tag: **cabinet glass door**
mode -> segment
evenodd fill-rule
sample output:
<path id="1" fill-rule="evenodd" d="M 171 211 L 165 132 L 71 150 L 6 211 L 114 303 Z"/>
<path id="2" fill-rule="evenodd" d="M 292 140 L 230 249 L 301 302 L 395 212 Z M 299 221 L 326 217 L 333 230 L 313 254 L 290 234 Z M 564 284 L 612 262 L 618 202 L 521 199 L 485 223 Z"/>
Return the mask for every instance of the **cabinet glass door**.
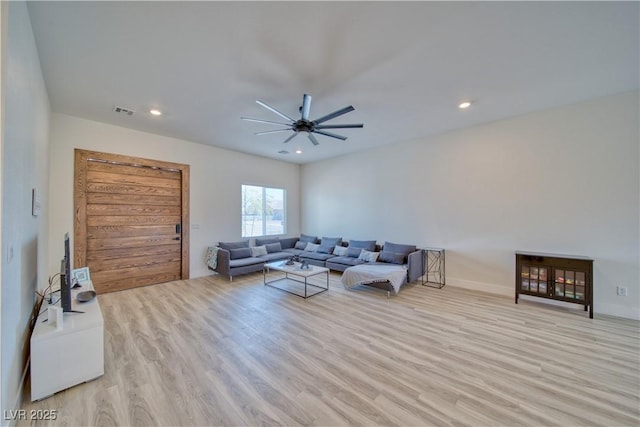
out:
<path id="1" fill-rule="evenodd" d="M 554 275 L 554 294 L 559 297 L 581 300 L 585 300 L 585 289 L 586 281 L 585 272 L 572 270 L 560 269 L 556 269 Z"/>
<path id="2" fill-rule="evenodd" d="M 546 295 L 548 292 L 548 275 L 549 269 L 545 267 L 538 267 L 523 265 L 521 271 L 521 290 L 527 292 Z"/>

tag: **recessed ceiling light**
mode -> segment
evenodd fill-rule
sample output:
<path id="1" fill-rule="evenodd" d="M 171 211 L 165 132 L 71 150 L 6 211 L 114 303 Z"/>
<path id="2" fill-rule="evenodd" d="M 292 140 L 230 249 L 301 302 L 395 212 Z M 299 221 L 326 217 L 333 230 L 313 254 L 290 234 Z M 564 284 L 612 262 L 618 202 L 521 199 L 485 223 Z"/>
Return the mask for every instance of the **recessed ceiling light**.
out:
<path id="1" fill-rule="evenodd" d="M 457 106 L 461 109 L 466 109 L 470 107 L 472 103 L 470 102 L 472 101 L 465 101 L 463 102 L 462 102 Z"/>
<path id="2" fill-rule="evenodd" d="M 162 114 L 162 112 L 160 110 L 156 109 L 152 109 L 148 112 L 151 114 L 155 116 L 161 116 Z"/>
<path id="3" fill-rule="evenodd" d="M 294 152 L 297 154 L 301 154 L 302 152 L 302 150 L 300 149 L 298 149 Z"/>

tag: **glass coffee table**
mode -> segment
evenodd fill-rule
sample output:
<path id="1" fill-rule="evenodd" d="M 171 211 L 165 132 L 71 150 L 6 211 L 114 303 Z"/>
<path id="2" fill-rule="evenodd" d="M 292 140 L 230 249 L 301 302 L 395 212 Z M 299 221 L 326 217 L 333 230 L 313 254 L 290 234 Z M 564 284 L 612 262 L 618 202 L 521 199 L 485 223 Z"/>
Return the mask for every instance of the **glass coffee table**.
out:
<path id="1" fill-rule="evenodd" d="M 263 264 L 263 281 L 265 286 L 269 286 L 292 294 L 306 299 L 312 296 L 325 292 L 329 290 L 329 268 L 310 265 L 308 269 L 301 269 L 301 263 L 295 263 L 292 265 L 287 265 L 287 260 Z M 278 278 L 267 280 L 268 276 L 272 271 L 285 274 L 283 278 L 279 273 Z M 325 275 L 326 282 L 326 286 L 321 286 L 323 282 L 314 276 Z M 311 278 L 315 278 L 314 279 L 312 284 Z"/>

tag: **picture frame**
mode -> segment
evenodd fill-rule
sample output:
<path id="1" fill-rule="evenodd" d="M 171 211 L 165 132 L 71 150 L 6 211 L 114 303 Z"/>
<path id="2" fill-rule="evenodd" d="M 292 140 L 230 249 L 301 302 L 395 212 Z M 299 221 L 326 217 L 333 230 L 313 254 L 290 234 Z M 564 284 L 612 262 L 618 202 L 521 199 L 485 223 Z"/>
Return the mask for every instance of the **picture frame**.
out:
<path id="1" fill-rule="evenodd" d="M 80 283 L 90 281 L 90 274 L 89 269 L 88 267 L 85 267 L 81 268 L 72 270 L 71 274 L 73 282 Z"/>

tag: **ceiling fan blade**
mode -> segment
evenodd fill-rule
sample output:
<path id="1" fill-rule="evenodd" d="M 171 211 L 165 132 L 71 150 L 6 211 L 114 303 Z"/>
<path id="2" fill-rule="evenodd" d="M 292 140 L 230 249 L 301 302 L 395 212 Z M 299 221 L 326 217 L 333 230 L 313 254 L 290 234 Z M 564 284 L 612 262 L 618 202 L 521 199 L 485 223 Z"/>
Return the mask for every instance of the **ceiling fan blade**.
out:
<path id="1" fill-rule="evenodd" d="M 288 123 L 283 123 L 265 120 L 242 117 L 241 116 L 241 120 L 249 121 L 254 122 L 271 124 L 288 126 L 290 124 Z"/>
<path id="2" fill-rule="evenodd" d="M 355 110 L 356 109 L 352 106 L 348 106 L 348 107 L 343 108 L 327 115 L 313 121 L 314 124 L 316 125 L 332 119 L 347 113 Z"/>
<path id="3" fill-rule="evenodd" d="M 320 134 L 338 139 L 343 140 L 343 141 L 347 139 L 347 137 L 346 137 L 332 133 L 319 130 L 315 129 L 314 132 Z"/>
<path id="4" fill-rule="evenodd" d="M 259 100 L 255 102 L 267 109 L 284 118 L 288 120 L 293 123 L 295 120 L 288 116 L 282 113 L 276 109 Z"/>
<path id="5" fill-rule="evenodd" d="M 308 133 L 308 137 L 313 144 L 314 145 L 316 146 L 320 144 L 319 143 L 312 133 Z"/>
<path id="6" fill-rule="evenodd" d="M 308 94 L 304 94 L 303 99 L 303 103 L 301 112 L 301 116 L 302 120 L 308 120 L 309 118 L 310 109 L 310 105 L 312 97 Z"/>
<path id="7" fill-rule="evenodd" d="M 276 130 L 266 131 L 255 133 L 255 135 L 263 135 L 268 134 L 282 132 L 289 131 L 293 130 L 290 128 L 286 128 L 288 129 L 282 129 Z"/>
<path id="8" fill-rule="evenodd" d="M 363 128 L 363 124 L 337 124 L 333 125 L 320 125 L 313 127 L 316 129 L 332 129 L 353 128 Z"/>
<path id="9" fill-rule="evenodd" d="M 298 135 L 298 132 L 294 132 L 291 136 L 286 139 L 283 143 L 287 143 L 289 142 Z"/>

